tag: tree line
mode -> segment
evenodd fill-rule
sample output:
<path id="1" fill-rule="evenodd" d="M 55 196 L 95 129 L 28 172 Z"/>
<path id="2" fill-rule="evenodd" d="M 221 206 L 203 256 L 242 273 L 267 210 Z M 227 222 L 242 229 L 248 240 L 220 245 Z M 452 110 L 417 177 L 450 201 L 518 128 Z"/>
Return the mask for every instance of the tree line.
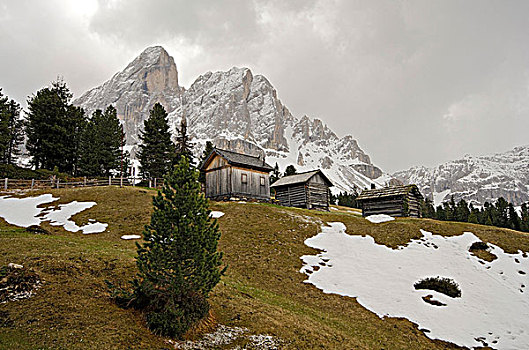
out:
<path id="1" fill-rule="evenodd" d="M 432 201 L 428 199 L 424 200 L 422 204 L 422 217 L 431 218 L 444 221 L 453 221 L 473 223 L 512 229 L 525 232 L 529 232 L 529 203 L 525 203 L 521 205 L 520 215 L 513 204 L 507 201 L 502 197 L 498 198 L 495 203 L 485 202 L 481 208 L 475 207 L 472 203 L 468 203 L 463 199 L 456 203 L 452 195 L 450 200 L 445 202 L 441 205 L 434 207 Z"/>
<path id="2" fill-rule="evenodd" d="M 2 95 L 0 89 L 0 164 L 15 165 L 20 152 L 20 146 L 26 138 L 26 148 L 31 160 L 30 164 L 37 169 L 45 169 L 76 176 L 107 176 L 114 172 L 125 173 L 128 155 L 122 152 L 125 135 L 116 110 L 113 106 L 108 106 L 104 111 L 97 109 L 89 118 L 81 107 L 74 106 L 71 102 L 72 94 L 64 81 L 58 79 L 49 86 L 41 89 L 27 99 L 28 108 L 25 118 L 21 118 L 21 109 L 19 104 Z"/>

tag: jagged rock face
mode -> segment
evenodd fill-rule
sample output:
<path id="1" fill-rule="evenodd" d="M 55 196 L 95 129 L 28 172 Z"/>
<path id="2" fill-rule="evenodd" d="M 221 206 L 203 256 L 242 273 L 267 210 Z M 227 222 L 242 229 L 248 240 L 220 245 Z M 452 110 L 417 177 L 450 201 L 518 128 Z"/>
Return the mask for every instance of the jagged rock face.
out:
<path id="1" fill-rule="evenodd" d="M 501 196 L 516 205 L 529 201 L 529 146 L 521 146 L 507 152 L 486 156 L 475 157 L 467 156 L 461 159 L 442 164 L 434 168 L 415 167 L 392 175 L 406 184 L 413 183 L 417 184 L 423 193 L 438 204 L 444 200 L 449 200 L 452 195 L 456 201 L 462 199 L 482 205 L 485 201 L 492 202 Z"/>
<path id="2" fill-rule="evenodd" d="M 132 145 L 138 142 L 139 131 L 143 129 L 143 122 L 148 117 L 149 111 L 158 102 L 162 104 L 168 112 L 173 111 L 179 103 L 180 96 L 182 89 L 178 84 L 178 72 L 173 58 L 160 46 L 156 46 L 147 49 L 123 70 L 115 75 L 104 84 L 89 91 L 74 101 L 74 104 L 81 106 L 90 114 L 97 109 L 103 109 L 110 105 L 114 105 L 118 112 L 118 116 L 124 123 L 124 127 L 127 138 L 127 144 Z"/>
<path id="3" fill-rule="evenodd" d="M 277 162 L 282 170 L 293 163 L 299 171 L 322 168 L 336 186 L 335 191 L 350 191 L 354 188 L 369 188 L 372 182 L 380 186 L 391 179 L 371 163 L 369 156 L 365 154 L 351 136 L 340 138 L 319 119 L 311 119 L 306 116 L 299 119 L 293 116 L 278 98 L 276 90 L 264 76 L 254 75 L 248 68 L 233 68 L 225 72 L 208 72 L 198 77 L 187 91 L 178 85 L 178 74 L 173 59 L 160 47 L 153 47 L 146 50 L 124 70 L 102 85 L 89 91 L 74 102 L 90 112 L 113 103 L 124 122 L 128 145 L 134 149 L 139 140 L 138 136 L 143 127 L 143 122 L 148 116 L 149 111 L 156 102 L 161 102 L 169 113 L 169 122 L 174 133 L 179 124 L 182 116 L 186 116 L 190 133 L 197 146 L 194 151 L 198 157 L 206 140 L 212 140 L 217 147 L 255 155 L 266 154 L 268 162 L 273 165 Z"/>

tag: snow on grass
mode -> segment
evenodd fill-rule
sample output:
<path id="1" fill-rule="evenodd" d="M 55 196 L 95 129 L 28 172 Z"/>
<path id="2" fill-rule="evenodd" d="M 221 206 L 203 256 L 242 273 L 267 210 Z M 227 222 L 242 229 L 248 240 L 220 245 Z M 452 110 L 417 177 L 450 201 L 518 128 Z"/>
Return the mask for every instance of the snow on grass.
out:
<path id="1" fill-rule="evenodd" d="M 5 196 L 0 197 L 0 215 L 7 223 L 22 227 L 28 227 L 34 225 L 39 225 L 42 220 L 36 217 L 45 209 L 37 206 L 58 200 L 58 198 L 54 198 L 51 194 L 44 194 L 36 197 L 16 198 L 9 198 Z"/>
<path id="2" fill-rule="evenodd" d="M 210 217 L 215 218 L 219 218 L 225 215 L 225 213 L 220 211 L 211 211 L 210 216 Z"/>
<path id="3" fill-rule="evenodd" d="M 364 218 L 372 223 L 382 223 L 390 221 L 395 220 L 394 218 L 388 215 L 384 214 L 378 214 L 374 215 L 371 215 Z"/>
<path id="4" fill-rule="evenodd" d="M 121 239 L 126 240 L 140 239 L 141 237 L 140 235 L 136 235 L 132 234 L 130 235 L 123 235 L 122 234 Z"/>
<path id="5" fill-rule="evenodd" d="M 50 221 L 50 225 L 55 226 L 63 226 L 64 229 L 71 232 L 75 232 L 82 231 L 83 234 L 98 233 L 105 231 L 108 224 L 104 224 L 97 222 L 87 224 L 79 227 L 74 221 L 70 220 L 72 216 L 96 205 L 96 202 L 80 202 L 74 201 L 70 203 L 59 205 L 59 209 L 51 211 L 45 215 L 43 221 Z"/>
<path id="6" fill-rule="evenodd" d="M 442 339 L 463 346 L 472 347 L 488 345 L 500 349 L 515 349 L 529 348 L 529 298 L 529 257 L 526 253 L 508 254 L 498 247 L 489 243 L 491 251 L 499 258 L 489 263 L 470 254 L 468 248 L 474 242 L 479 240 L 473 233 L 466 232 L 459 236 L 445 237 L 421 230 L 423 238 L 411 241 L 407 246 L 394 249 L 376 243 L 372 237 L 352 236 L 345 233 L 345 224 L 335 222 L 323 227 L 321 233 L 305 241 L 305 245 L 325 251 L 315 256 L 301 256 L 304 265 L 300 271 L 308 275 L 307 283 L 311 283 L 324 292 L 355 297 L 359 303 L 379 316 L 403 317 L 418 324 L 419 328 L 427 329 L 426 335 L 433 339 Z M 414 290 L 414 283 L 426 277 L 450 277 L 460 286 L 462 293 L 461 298 L 453 298 L 431 290 Z M 430 295 L 447 306 L 437 306 L 426 303 L 422 298 Z"/>
<path id="7" fill-rule="evenodd" d="M 22 227 L 28 227 L 34 225 L 40 225 L 40 222 L 49 221 L 51 226 L 63 226 L 65 230 L 72 232 L 82 231 L 83 234 L 98 233 L 105 231 L 108 224 L 96 222 L 91 222 L 82 226 L 78 226 L 74 221 L 70 220 L 72 216 L 92 207 L 96 205 L 96 202 L 79 202 L 75 201 L 67 204 L 61 204 L 57 210 L 53 205 L 46 208 L 38 208 L 39 205 L 50 203 L 59 199 L 54 197 L 50 194 L 46 194 L 35 197 L 17 198 L 0 197 L 0 217 L 4 218 L 7 223 Z"/>

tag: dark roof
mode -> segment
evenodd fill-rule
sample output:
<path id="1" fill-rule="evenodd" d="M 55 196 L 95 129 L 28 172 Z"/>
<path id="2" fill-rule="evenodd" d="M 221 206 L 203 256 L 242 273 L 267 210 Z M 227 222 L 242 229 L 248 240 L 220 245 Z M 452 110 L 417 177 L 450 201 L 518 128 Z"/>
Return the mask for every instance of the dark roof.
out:
<path id="1" fill-rule="evenodd" d="M 318 173 L 325 179 L 329 186 L 333 186 L 332 182 L 328 179 L 322 171 L 318 169 L 319 170 L 314 170 L 300 173 L 288 176 L 284 176 L 272 184 L 270 187 L 276 187 L 285 186 L 307 182 L 308 180 Z"/>
<path id="2" fill-rule="evenodd" d="M 225 159 L 229 164 L 262 171 L 269 172 L 274 169 L 270 165 L 266 163 L 264 159 L 257 156 L 248 155 L 222 149 L 214 148 L 211 153 L 210 153 L 201 167 L 203 169 L 208 165 L 214 154 L 217 154 Z"/>
<path id="3" fill-rule="evenodd" d="M 424 198 L 416 185 L 408 185 L 404 186 L 395 186 L 378 189 L 365 190 L 358 196 L 356 200 L 376 199 L 386 197 L 392 197 L 397 196 L 406 195 L 411 192 L 417 195 L 421 198 Z"/>

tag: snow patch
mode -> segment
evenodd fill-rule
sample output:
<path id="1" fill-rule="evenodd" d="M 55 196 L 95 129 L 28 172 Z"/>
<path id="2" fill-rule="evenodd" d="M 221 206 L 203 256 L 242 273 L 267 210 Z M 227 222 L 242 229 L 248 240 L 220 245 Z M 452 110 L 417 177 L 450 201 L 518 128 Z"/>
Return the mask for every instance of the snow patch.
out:
<path id="1" fill-rule="evenodd" d="M 133 235 L 125 235 L 121 236 L 121 239 L 126 240 L 140 239 L 141 237 L 140 235 L 136 235 L 132 234 Z"/>
<path id="2" fill-rule="evenodd" d="M 364 218 L 372 223 L 382 223 L 392 221 L 396 219 L 386 214 L 377 214 L 375 215 L 371 215 Z"/>
<path id="3" fill-rule="evenodd" d="M 468 231 L 458 236 L 445 237 L 422 230 L 423 238 L 411 241 L 407 246 L 394 249 L 376 243 L 372 237 L 346 235 L 344 223 L 336 222 L 322 227 L 322 232 L 304 242 L 307 246 L 324 251 L 316 256 L 301 256 L 304 264 L 300 272 L 308 274 L 307 282 L 326 292 L 355 297 L 360 304 L 380 317 L 404 317 L 417 324 L 421 328 L 429 330 L 426 334 L 429 338 L 446 340 L 462 346 L 472 347 L 488 345 L 498 349 L 515 349 L 529 348 L 529 333 L 526 328 L 529 323 L 529 301 L 527 297 L 529 282 L 529 258 L 526 253 L 508 254 L 494 244 L 489 244 L 491 250 L 498 258 L 492 262 L 486 262 L 470 254 L 467 248 L 479 238 Z M 435 291 L 415 290 L 413 284 L 421 279 L 436 276 L 447 277 L 457 281 L 462 291 L 462 298 L 451 298 Z M 434 306 L 423 301 L 422 297 L 429 294 L 447 306 Z"/>
<path id="4" fill-rule="evenodd" d="M 215 218 L 219 218 L 225 215 L 225 213 L 220 211 L 211 211 L 210 216 L 210 217 Z"/>
<path id="5" fill-rule="evenodd" d="M 107 223 L 91 222 L 83 226 L 79 226 L 73 221 L 69 219 L 79 213 L 96 205 L 96 202 L 80 202 L 74 201 L 67 204 L 61 204 L 57 210 L 53 205 L 46 208 L 39 208 L 38 206 L 44 204 L 54 202 L 60 198 L 55 198 L 50 194 L 45 194 L 36 197 L 16 198 L 0 197 L 0 217 L 4 218 L 9 224 L 21 227 L 28 227 L 34 225 L 40 225 L 42 222 L 49 221 L 51 226 L 63 226 L 65 230 L 72 232 L 82 231 L 83 234 L 98 233 L 105 231 L 108 225 Z"/>

